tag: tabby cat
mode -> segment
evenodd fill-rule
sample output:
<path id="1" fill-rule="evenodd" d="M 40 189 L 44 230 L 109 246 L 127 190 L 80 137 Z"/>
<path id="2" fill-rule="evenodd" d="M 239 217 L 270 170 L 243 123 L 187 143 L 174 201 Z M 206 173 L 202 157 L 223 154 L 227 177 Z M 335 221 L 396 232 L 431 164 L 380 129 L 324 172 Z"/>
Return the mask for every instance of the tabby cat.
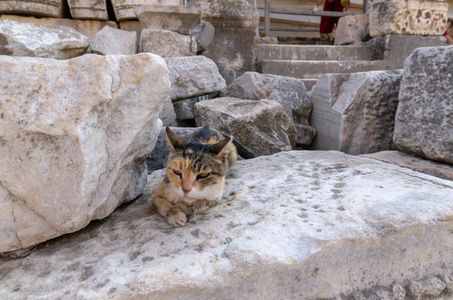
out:
<path id="1" fill-rule="evenodd" d="M 238 155 L 230 137 L 225 137 L 215 130 L 205 127 L 193 133 L 189 142 L 178 137 L 168 126 L 166 132 L 170 153 L 167 163 L 166 174 L 163 180 L 154 190 L 152 194 L 152 201 L 157 207 L 160 214 L 174 227 L 181 227 L 185 225 L 188 215 L 203 211 L 213 205 L 215 201 L 221 198 L 225 182 L 225 177 L 228 166 L 234 164 Z"/>

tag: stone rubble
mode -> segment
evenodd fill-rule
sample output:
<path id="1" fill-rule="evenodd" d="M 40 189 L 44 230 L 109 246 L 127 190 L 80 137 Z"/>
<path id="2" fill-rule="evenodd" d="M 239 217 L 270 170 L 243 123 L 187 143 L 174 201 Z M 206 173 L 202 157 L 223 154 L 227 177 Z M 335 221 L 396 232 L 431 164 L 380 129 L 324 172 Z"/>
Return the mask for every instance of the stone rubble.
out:
<path id="1" fill-rule="evenodd" d="M 352 43 L 366 41 L 369 39 L 369 19 L 367 14 L 362 14 L 360 15 L 351 15 L 340 18 L 337 25 L 335 32 L 335 37 L 334 44 L 337 45 L 354 44 Z"/>
<path id="2" fill-rule="evenodd" d="M 444 278 L 450 278 L 453 270 L 453 238 L 451 234 L 453 210 L 453 183 L 392 165 L 333 151 L 290 151 L 238 162 L 230 170 L 222 200 L 204 213 L 191 216 L 184 228 L 171 228 L 151 203 L 150 195 L 154 186 L 162 180 L 163 171 L 152 173 L 142 196 L 132 203 L 121 207 L 105 220 L 93 223 L 86 229 L 49 242 L 27 257 L 19 259 L 0 258 L 0 299 L 74 298 L 83 299 L 349 299 L 387 299 L 367 297 L 371 295 L 390 295 L 392 299 L 413 299 L 410 293 L 433 295 L 440 292 L 450 298 Z M 352 297 L 360 292 L 362 298 Z"/>
<path id="3" fill-rule="evenodd" d="M 310 96 L 313 106 L 313 112 L 309 123 L 316 128 L 317 134 L 309 148 L 313 150 L 338 150 L 355 155 L 393 149 L 393 130 L 401 76 L 401 71 L 374 71 L 350 74 L 329 74 L 321 76 L 314 88 Z"/>
<path id="4" fill-rule="evenodd" d="M 284 111 L 280 103 L 273 100 L 247 100 L 225 97 L 207 100 L 195 104 L 195 121 L 198 126 L 209 126 L 228 136 L 232 136 L 238 151 L 239 155 L 245 158 L 252 158 L 264 155 L 268 155 L 283 151 L 288 151 L 294 149 L 296 142 L 296 131 L 294 124 Z"/>
<path id="5" fill-rule="evenodd" d="M 297 143 L 310 145 L 316 133 L 315 129 L 309 125 L 309 118 L 313 105 L 308 96 L 304 83 L 296 78 L 250 72 L 246 72 L 229 85 L 227 89 L 222 91 L 220 96 L 225 97 L 229 97 L 253 100 L 259 100 L 263 99 L 274 100 L 280 103 L 288 117 L 295 123 L 297 132 Z"/>
<path id="6" fill-rule="evenodd" d="M 170 30 L 152 29 L 143 29 L 140 38 L 140 52 L 146 52 L 153 53 L 165 58 L 170 57 L 177 57 L 192 56 L 196 55 L 198 47 L 196 40 L 189 35 L 184 35 Z"/>
<path id="7" fill-rule="evenodd" d="M 61 59 L 67 59 L 82 55 L 87 49 L 90 43 L 89 39 L 72 28 L 56 25 L 40 25 L 29 23 L 24 23 L 2 19 L 0 23 L 0 54 L 4 55 L 17 56 L 39 57 Z"/>
<path id="8" fill-rule="evenodd" d="M 0 253 L 29 247 L 64 234 L 80 230 L 92 220 L 106 218 L 118 205 L 132 200 L 141 194 L 147 179 L 146 158 L 154 146 L 161 127 L 158 117 L 164 102 L 170 91 L 168 72 L 163 59 L 151 54 L 139 54 L 128 56 L 110 56 L 87 55 L 69 60 L 60 60 L 37 58 L 23 58 L 0 56 L 0 90 Z"/>
<path id="9" fill-rule="evenodd" d="M 115 29 L 109 26 L 105 26 L 103 29 L 98 32 L 93 40 L 90 45 L 91 51 L 93 53 L 103 55 L 132 55 L 137 53 L 137 36 L 136 32 L 131 31 L 127 31 L 119 29 Z"/>

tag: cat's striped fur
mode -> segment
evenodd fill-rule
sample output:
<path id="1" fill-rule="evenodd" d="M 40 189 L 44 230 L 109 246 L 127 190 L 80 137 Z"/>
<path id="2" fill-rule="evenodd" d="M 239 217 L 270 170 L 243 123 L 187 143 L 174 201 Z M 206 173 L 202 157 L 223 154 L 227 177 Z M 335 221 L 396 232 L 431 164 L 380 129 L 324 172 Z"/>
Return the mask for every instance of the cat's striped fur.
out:
<path id="1" fill-rule="evenodd" d="M 174 227 L 184 226 L 187 220 L 187 215 L 203 211 L 210 207 L 215 201 L 221 197 L 225 183 L 225 177 L 228 166 L 234 164 L 238 155 L 230 137 L 225 137 L 215 130 L 205 127 L 193 133 L 190 141 L 181 140 L 171 129 L 167 127 L 166 132 L 168 142 L 170 149 L 170 155 L 167 162 L 166 174 L 163 180 L 155 189 L 152 194 L 153 203 L 157 206 L 159 212 Z"/>

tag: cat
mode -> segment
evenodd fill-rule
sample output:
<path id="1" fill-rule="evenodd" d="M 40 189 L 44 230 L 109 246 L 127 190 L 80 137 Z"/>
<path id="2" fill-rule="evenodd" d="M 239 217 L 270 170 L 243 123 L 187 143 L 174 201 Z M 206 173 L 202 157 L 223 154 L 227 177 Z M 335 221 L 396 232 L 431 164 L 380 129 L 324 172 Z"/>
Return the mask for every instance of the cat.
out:
<path id="1" fill-rule="evenodd" d="M 166 173 L 162 182 L 152 191 L 152 201 L 157 207 L 160 214 L 174 227 L 183 227 L 187 221 L 187 215 L 201 212 L 212 206 L 222 195 L 225 183 L 225 177 L 229 166 L 233 165 L 237 158 L 237 151 L 230 137 L 225 137 L 217 131 L 206 126 L 192 133 L 190 141 L 186 141 L 178 137 L 168 126 L 165 130 L 170 150 L 170 154 L 167 162 Z"/>

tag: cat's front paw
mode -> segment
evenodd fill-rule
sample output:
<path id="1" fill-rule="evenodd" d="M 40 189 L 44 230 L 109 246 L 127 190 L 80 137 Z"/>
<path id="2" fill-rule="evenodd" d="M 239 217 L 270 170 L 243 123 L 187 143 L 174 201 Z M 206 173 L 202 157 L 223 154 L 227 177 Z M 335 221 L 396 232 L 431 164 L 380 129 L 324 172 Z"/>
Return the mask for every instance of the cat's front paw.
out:
<path id="1" fill-rule="evenodd" d="M 166 217 L 168 223 L 174 227 L 180 227 L 184 226 L 187 221 L 187 219 L 186 214 L 182 212 L 179 208 L 173 207 L 167 212 Z"/>

